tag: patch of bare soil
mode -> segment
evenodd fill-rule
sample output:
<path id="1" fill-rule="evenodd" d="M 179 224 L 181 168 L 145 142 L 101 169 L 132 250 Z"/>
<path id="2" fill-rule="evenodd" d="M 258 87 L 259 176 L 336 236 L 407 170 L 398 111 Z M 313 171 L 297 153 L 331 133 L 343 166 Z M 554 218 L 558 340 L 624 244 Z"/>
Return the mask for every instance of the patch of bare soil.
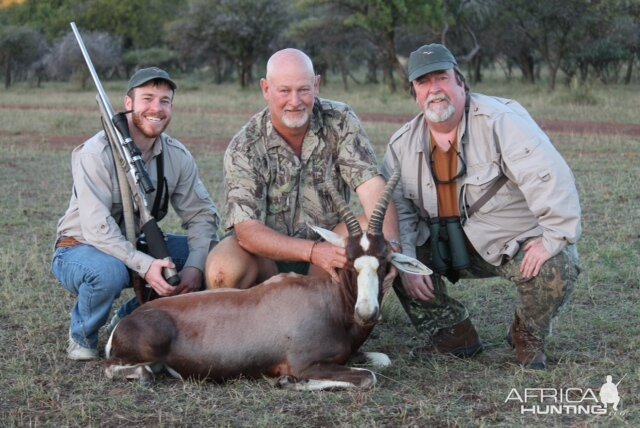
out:
<path id="1" fill-rule="evenodd" d="M 640 138 L 640 124 L 630 124 L 595 122 L 564 121 L 547 120 L 537 122 L 545 132 L 552 133 L 587 135 L 621 135 Z M 70 149 L 89 139 L 90 135 L 63 136 L 59 135 L 47 135 L 38 133 L 0 132 L 0 138 L 11 137 L 30 147 L 45 147 L 53 149 Z M 359 116 L 363 122 L 375 122 L 394 123 L 400 125 L 405 123 L 412 119 L 413 116 L 384 114 L 363 114 Z M 218 139 L 214 140 L 206 139 L 181 139 L 185 144 L 214 151 L 224 151 L 228 144 L 227 140 Z"/>

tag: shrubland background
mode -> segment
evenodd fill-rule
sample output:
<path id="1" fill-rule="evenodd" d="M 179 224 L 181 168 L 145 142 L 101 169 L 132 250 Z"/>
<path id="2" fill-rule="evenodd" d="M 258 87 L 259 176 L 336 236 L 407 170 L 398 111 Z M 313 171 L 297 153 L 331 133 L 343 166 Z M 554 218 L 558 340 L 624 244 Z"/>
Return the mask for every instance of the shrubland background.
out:
<path id="1" fill-rule="evenodd" d="M 526 85 L 491 76 L 473 87 L 474 91 L 514 98 L 521 102 L 545 128 L 565 130 L 549 134 L 575 173 L 582 203 L 584 232 L 579 245 L 583 270 L 572 302 L 558 320 L 554 336 L 548 341 L 549 372 L 522 370 L 503 338 L 514 312 L 515 292 L 510 283 L 500 280 L 461 281 L 449 291 L 466 303 L 487 349 L 483 354 L 468 361 L 440 355 L 428 360 L 409 358 L 410 349 L 423 343 L 392 296 L 385 301 L 384 318 L 363 348 L 388 353 L 394 364 L 378 373 L 378 386 L 368 391 L 298 393 L 274 389 L 267 380 L 238 380 L 222 385 L 205 382 L 183 382 L 163 377 L 149 390 L 131 382 L 112 382 L 104 377 L 102 362 L 76 363 L 65 358 L 69 313 L 75 299 L 58 285 L 49 270 L 57 220 L 67 207 L 71 189 L 70 150 L 95 133 L 100 125 L 94 90 L 79 90 L 77 83 L 47 83 L 38 89 L 21 82 L 0 93 L 0 426 L 198 426 L 368 426 L 460 426 L 640 426 L 640 320 L 637 313 L 640 296 L 640 220 L 638 84 L 562 87 L 551 93 L 544 86 Z M 169 133 L 183 142 L 195 156 L 204 182 L 222 212 L 221 158 L 230 137 L 265 103 L 256 84 L 241 90 L 236 84 L 216 85 L 204 83 L 196 76 L 180 75 Z M 418 112 L 409 96 L 380 85 L 355 85 L 348 91 L 334 82 L 322 88 L 322 96 L 344 101 L 354 106 L 381 160 L 389 136 L 407 119 Z M 597 392 L 608 374 L 613 376 L 622 398 L 620 409 L 605 416 L 577 415 L 521 415 L 519 403 L 505 400 L 514 387 L 521 395 L 525 388 L 590 388 Z M 121 107 L 126 81 L 109 81 L 104 84 L 115 108 Z M 166 230 L 180 231 L 174 214 L 160 225 Z M 107 336 L 102 332 L 100 346 L 104 345 Z"/>
<path id="2" fill-rule="evenodd" d="M 15 82 L 28 81 L 35 85 L 48 81 L 79 81 L 84 87 L 88 82 L 88 75 L 69 26 L 70 20 L 77 23 L 98 70 L 104 76 L 126 78 L 135 68 L 160 65 L 172 72 L 202 73 L 203 77 L 217 83 L 237 81 L 242 88 L 254 84 L 269 56 L 282 47 L 298 47 L 310 55 L 319 74 L 336 73 L 344 88 L 360 83 L 381 84 L 394 93 L 406 87 L 406 61 L 410 53 L 422 44 L 437 42 L 446 45 L 456 56 L 471 82 L 480 83 L 489 69 L 497 65 L 506 78 L 520 77 L 528 83 L 543 83 L 552 90 L 557 86 L 574 80 L 582 84 L 592 77 L 608 83 L 629 83 L 638 76 L 637 63 L 640 52 L 640 0 L 634 0 L 207 0 L 31 0 L 0 0 L 0 66 L 7 89 Z M 367 71 L 362 75 L 355 73 L 359 68 Z"/>

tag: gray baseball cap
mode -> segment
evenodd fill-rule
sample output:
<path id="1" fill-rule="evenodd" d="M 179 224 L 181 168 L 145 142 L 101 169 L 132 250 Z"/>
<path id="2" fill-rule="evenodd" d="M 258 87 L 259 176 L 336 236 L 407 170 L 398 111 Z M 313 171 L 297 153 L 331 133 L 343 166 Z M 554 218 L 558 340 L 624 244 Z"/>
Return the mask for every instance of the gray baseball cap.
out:
<path id="1" fill-rule="evenodd" d="M 177 87 L 177 86 L 166 71 L 161 69 L 157 67 L 150 67 L 141 69 L 134 73 L 134 74 L 129 81 L 127 91 L 128 92 L 132 89 L 136 88 L 143 85 L 148 82 L 155 79 L 162 79 L 166 81 L 171 87 L 174 91 Z"/>
<path id="2" fill-rule="evenodd" d="M 440 44 L 428 44 L 421 47 L 410 54 L 408 65 L 408 80 L 411 82 L 420 77 L 431 72 L 451 69 L 458 64 L 451 52 L 444 46 Z"/>

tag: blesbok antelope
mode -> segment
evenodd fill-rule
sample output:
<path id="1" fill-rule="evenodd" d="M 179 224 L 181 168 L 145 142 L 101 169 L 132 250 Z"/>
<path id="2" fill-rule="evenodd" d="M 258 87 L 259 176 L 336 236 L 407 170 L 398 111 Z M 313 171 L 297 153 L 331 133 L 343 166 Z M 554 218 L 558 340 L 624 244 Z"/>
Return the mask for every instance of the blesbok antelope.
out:
<path id="1" fill-rule="evenodd" d="M 149 301 L 121 321 L 112 333 L 107 344 L 106 376 L 111 377 L 139 378 L 144 384 L 152 381 L 154 372 L 165 369 L 175 377 L 222 381 L 243 376 L 253 378 L 264 376 L 278 378 L 276 385 L 301 390 L 311 390 L 354 387 L 367 388 L 375 384 L 376 378 L 372 371 L 344 366 L 365 341 L 379 318 L 382 295 L 381 282 L 392 264 L 401 270 L 421 274 L 431 274 L 430 270 L 415 259 L 390 251 L 382 233 L 382 224 L 392 191 L 400 177 L 397 170 L 388 183 L 370 218 L 366 233 L 343 199 L 332 186 L 327 185 L 349 232 L 346 238 L 324 229 L 313 227 L 326 240 L 345 248 L 350 263 L 348 268 L 339 270 L 339 283 L 328 278 L 311 277 L 294 274 L 280 274 L 252 288 L 244 290 L 224 289 L 205 291 Z"/>

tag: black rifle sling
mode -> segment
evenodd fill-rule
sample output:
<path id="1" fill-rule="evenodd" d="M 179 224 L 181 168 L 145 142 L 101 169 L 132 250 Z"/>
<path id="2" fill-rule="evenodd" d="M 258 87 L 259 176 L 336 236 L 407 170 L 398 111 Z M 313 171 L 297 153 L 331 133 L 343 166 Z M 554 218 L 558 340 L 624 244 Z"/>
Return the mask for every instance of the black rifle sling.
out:
<path id="1" fill-rule="evenodd" d="M 167 196 L 164 200 L 162 208 L 162 212 L 166 214 L 168 207 L 168 186 L 166 180 L 164 176 L 164 146 L 163 149 L 159 155 L 156 159 L 157 171 L 157 190 L 152 209 L 151 214 L 156 220 L 160 220 L 158 216 L 160 208 L 160 204 L 163 198 L 163 194 L 167 192 Z"/>

